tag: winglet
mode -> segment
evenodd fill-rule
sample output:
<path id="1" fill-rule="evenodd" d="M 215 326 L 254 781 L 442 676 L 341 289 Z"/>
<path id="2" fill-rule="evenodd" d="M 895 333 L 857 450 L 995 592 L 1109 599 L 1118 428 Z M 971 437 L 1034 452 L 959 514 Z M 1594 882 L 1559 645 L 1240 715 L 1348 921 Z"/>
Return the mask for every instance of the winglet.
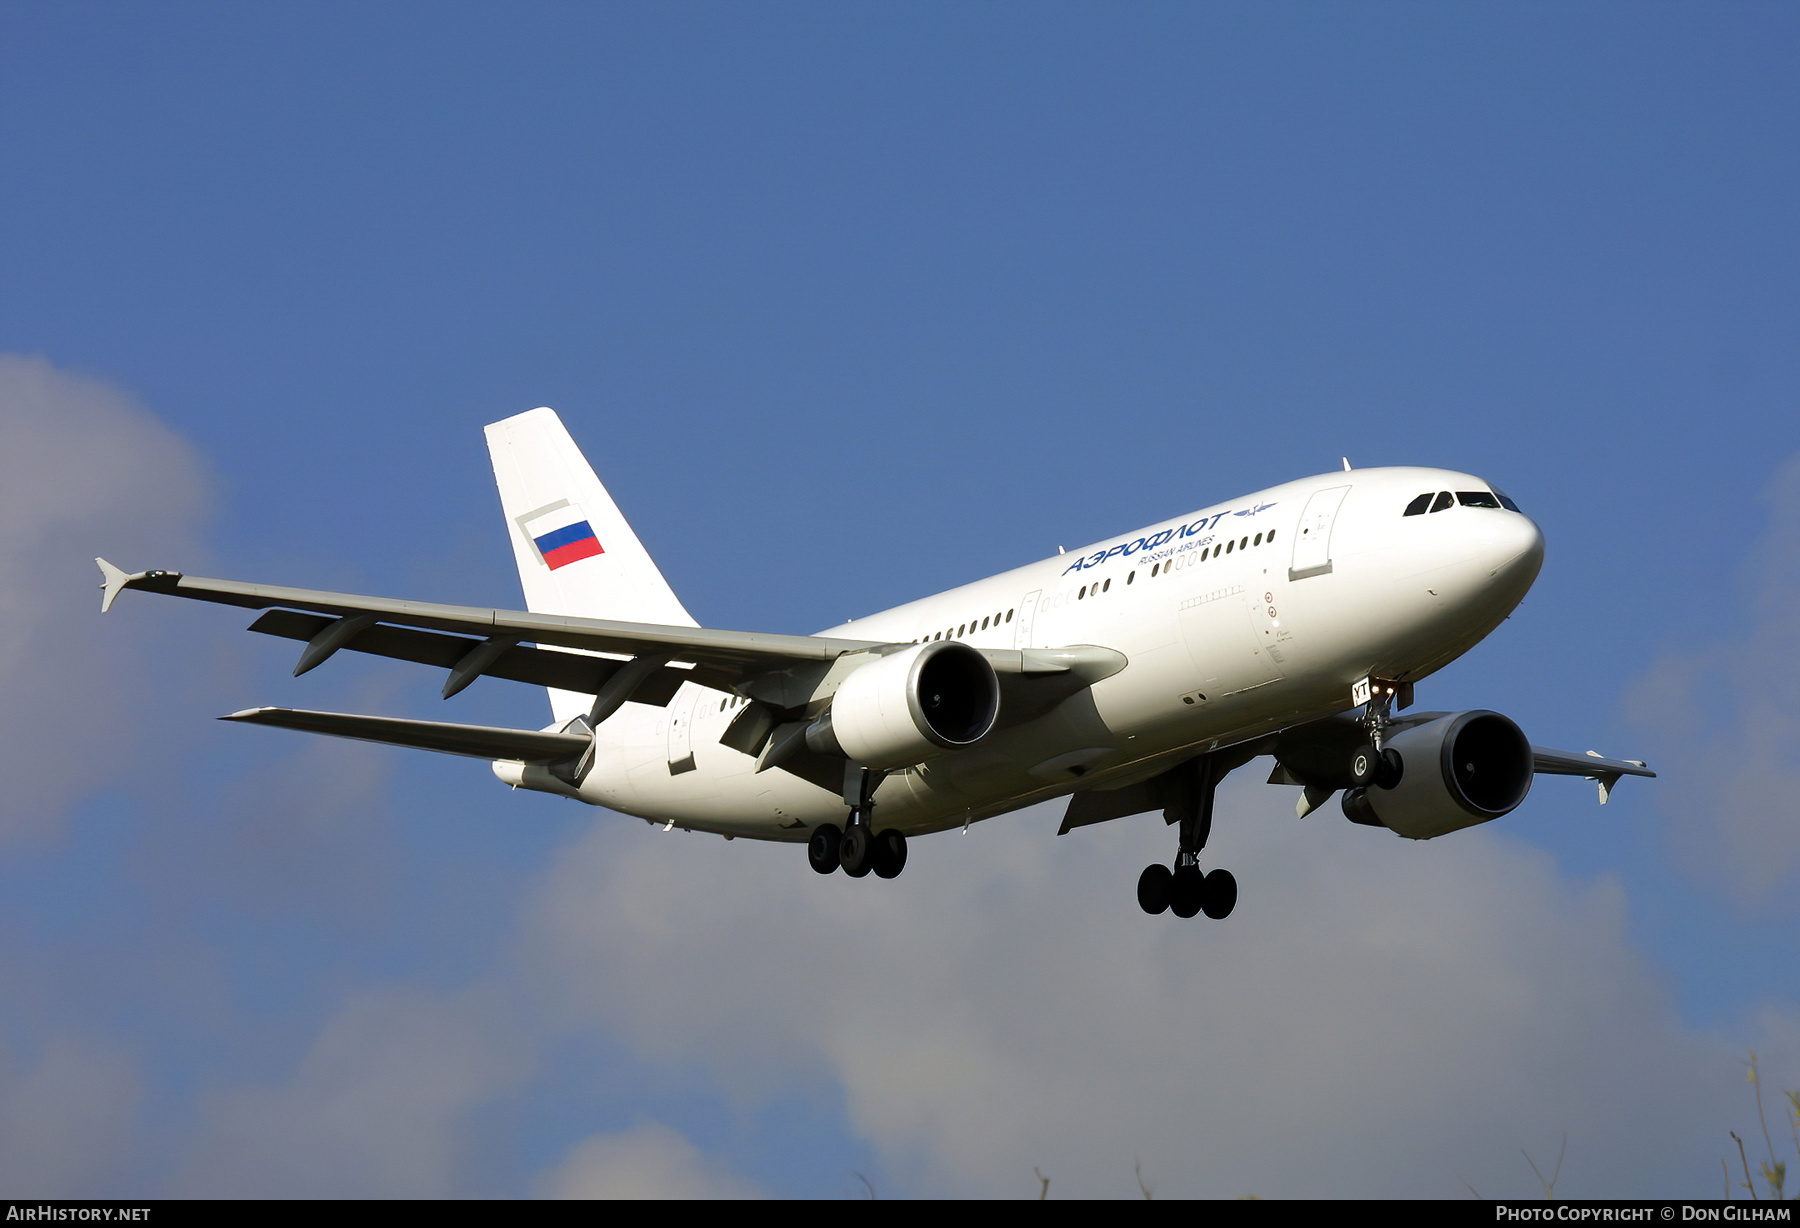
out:
<path id="1" fill-rule="evenodd" d="M 143 578 L 147 573 L 128 574 L 105 559 L 96 557 L 95 561 L 101 570 L 103 578 L 103 597 L 101 609 L 102 613 L 109 611 L 118 594 L 133 580 Z"/>

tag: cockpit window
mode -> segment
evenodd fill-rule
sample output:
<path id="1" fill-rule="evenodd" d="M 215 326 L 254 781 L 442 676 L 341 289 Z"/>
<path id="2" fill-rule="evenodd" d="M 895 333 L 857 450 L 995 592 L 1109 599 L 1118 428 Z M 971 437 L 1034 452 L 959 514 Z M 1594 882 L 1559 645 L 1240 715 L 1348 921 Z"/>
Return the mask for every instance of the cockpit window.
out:
<path id="1" fill-rule="evenodd" d="M 1405 516 L 1415 516 L 1425 513 L 1433 497 L 1433 492 L 1427 492 L 1413 499 L 1407 506 L 1403 514 Z"/>
<path id="2" fill-rule="evenodd" d="M 1499 500 L 1504 509 L 1515 512 L 1520 512 L 1520 508 L 1506 493 L 1495 487 L 1493 492 Z"/>
<path id="3" fill-rule="evenodd" d="M 1454 499 L 1451 493 L 1447 491 L 1438 492 L 1437 497 L 1430 510 L 1434 513 L 1440 512 L 1454 505 Z"/>
<path id="4" fill-rule="evenodd" d="M 1457 499 L 1460 504 L 1466 507 L 1480 507 L 1498 510 L 1501 506 L 1499 500 L 1491 493 L 1484 490 L 1478 491 L 1457 491 Z"/>

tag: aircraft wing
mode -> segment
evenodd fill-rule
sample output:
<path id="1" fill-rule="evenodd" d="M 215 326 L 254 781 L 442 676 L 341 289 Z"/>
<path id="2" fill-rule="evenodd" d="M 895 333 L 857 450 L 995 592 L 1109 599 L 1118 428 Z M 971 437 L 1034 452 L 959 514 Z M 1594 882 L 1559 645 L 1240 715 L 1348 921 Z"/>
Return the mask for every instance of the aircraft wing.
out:
<path id="1" fill-rule="evenodd" d="M 778 766 L 835 788 L 842 768 L 835 763 L 809 768 L 800 737 L 813 714 L 808 707 L 853 667 L 909 645 L 825 637 L 740 632 L 426 603 L 187 576 L 170 570 L 132 574 L 97 558 L 104 580 L 103 612 L 127 588 L 265 611 L 249 630 L 304 642 L 294 673 L 307 673 L 341 648 L 446 668 L 445 699 L 486 675 L 597 697 L 587 719 L 596 726 L 629 701 L 665 706 L 685 681 L 757 700 L 744 708 L 720 741 L 758 759 L 759 769 Z M 567 758 L 570 743 L 542 741 L 566 736 L 267 708 L 224 718 L 482 757 L 552 761 Z M 1083 688 L 1126 667 L 1125 655 L 1102 646 L 1078 645 L 1059 649 L 981 650 L 996 671 L 1007 724 L 1029 721 Z"/>
<path id="2" fill-rule="evenodd" d="M 888 646 L 866 641 L 634 623 L 391 599 L 188 576 L 170 570 L 129 574 L 104 560 L 97 560 L 104 577 L 103 611 L 122 591 L 132 589 L 268 611 L 250 629 L 307 642 L 294 672 L 305 673 L 342 647 L 450 668 L 444 694 L 452 695 L 483 674 L 596 695 L 616 680 L 623 699 L 665 703 L 683 680 L 726 689 L 745 679 L 791 675 L 820 676 L 842 655 L 878 650 Z M 629 676 L 621 676 L 629 663 L 590 653 L 632 658 Z"/>

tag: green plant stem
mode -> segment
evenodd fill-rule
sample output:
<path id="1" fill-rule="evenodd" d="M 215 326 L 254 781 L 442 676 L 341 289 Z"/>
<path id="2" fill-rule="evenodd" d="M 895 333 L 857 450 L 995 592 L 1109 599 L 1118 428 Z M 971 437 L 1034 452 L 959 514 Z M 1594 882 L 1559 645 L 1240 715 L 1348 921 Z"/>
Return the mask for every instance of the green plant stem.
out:
<path id="1" fill-rule="evenodd" d="M 1777 1201 L 1784 1195 L 1781 1185 L 1775 1183 L 1772 1178 L 1775 1162 L 1772 1140 L 1766 1121 L 1766 1114 L 1760 1092 L 1760 1081 L 1756 1053 L 1750 1049 L 1750 1077 L 1755 1089 L 1755 1098 L 1769 1156 L 1769 1164 L 1765 1171 L 1765 1180 L 1769 1180 Z"/>
<path id="2" fill-rule="evenodd" d="M 1749 1190 L 1754 1200 L 1761 1201 L 1750 1178 L 1743 1140 L 1733 1131 L 1729 1131 L 1730 1136 L 1736 1141 L 1740 1152 L 1740 1157 L 1745 1176 L 1744 1187 Z"/>

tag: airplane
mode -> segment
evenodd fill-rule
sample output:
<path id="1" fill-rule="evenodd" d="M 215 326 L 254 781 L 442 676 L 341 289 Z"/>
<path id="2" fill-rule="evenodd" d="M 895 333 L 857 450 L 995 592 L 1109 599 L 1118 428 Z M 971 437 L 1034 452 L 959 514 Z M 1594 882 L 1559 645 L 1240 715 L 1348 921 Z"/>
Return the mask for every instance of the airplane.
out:
<path id="1" fill-rule="evenodd" d="M 1295 813 L 1304 818 L 1338 793 L 1349 821 L 1422 841 L 1502 817 L 1523 803 L 1537 773 L 1593 780 L 1603 805 L 1622 776 L 1654 777 L 1645 763 L 1533 746 L 1512 719 L 1489 710 L 1407 712 L 1418 683 L 1473 648 L 1511 614 L 1533 584 L 1545 555 L 1541 530 L 1503 491 L 1470 474 L 1416 466 L 1341 470 L 1286 483 L 806 636 L 701 628 L 682 605 L 553 410 L 542 407 L 487 426 L 485 434 L 527 608 L 508 611 L 339 594 L 100 565 L 104 613 L 127 588 L 262 610 L 249 630 L 302 642 L 296 677 L 344 649 L 446 668 L 446 700 L 485 676 L 546 687 L 554 720 L 540 731 L 261 706 L 220 718 L 486 759 L 500 781 L 695 832 L 805 844 L 815 872 L 894 878 L 904 869 L 909 840 L 1066 797 L 1060 831 L 1158 810 L 1177 835 L 1173 864 L 1146 867 L 1136 890 L 1145 913 L 1225 918 L 1239 893 L 1228 869 L 1201 870 L 1220 779 L 1261 755 L 1275 760 L 1269 783 L 1300 787 Z"/>

